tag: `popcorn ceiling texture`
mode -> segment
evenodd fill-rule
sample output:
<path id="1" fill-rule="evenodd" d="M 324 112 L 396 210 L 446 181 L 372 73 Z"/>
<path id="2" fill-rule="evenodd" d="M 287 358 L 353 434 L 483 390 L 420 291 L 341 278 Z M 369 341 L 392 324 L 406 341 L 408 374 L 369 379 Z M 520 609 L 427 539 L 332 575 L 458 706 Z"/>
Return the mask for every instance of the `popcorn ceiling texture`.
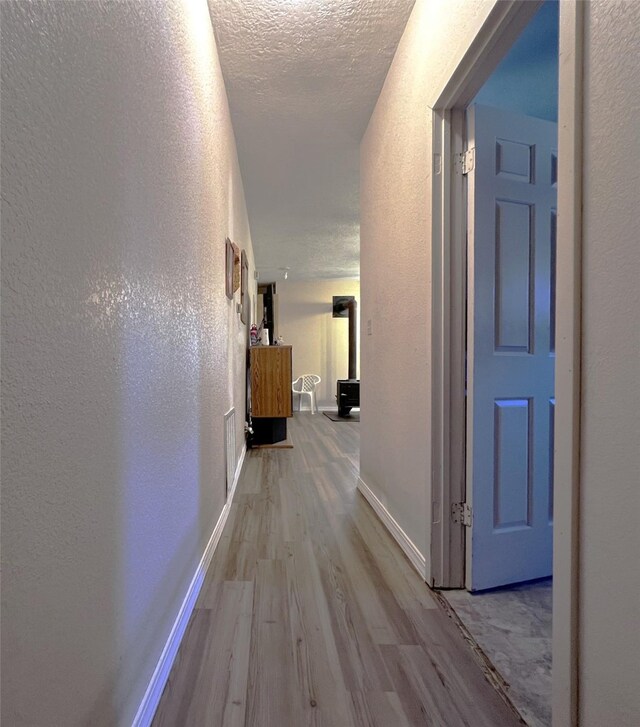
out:
<path id="1" fill-rule="evenodd" d="M 231 123 L 206 2 L 96 2 L 2 3 L 2 477 L 2 724 L 18 727 L 130 725 L 224 502 L 223 414 L 232 406 L 244 412 L 245 330 L 224 291 L 224 240 L 227 235 L 253 255 Z M 242 415 L 238 417 L 237 445 L 242 446 Z"/>
<path id="2" fill-rule="evenodd" d="M 387 0 L 379 2 L 356 0 L 208 0 L 228 92 L 246 191 L 257 262 L 263 280 L 278 278 L 280 267 L 291 267 L 289 278 L 357 277 L 359 273 L 359 143 L 378 96 L 414 0 Z"/>

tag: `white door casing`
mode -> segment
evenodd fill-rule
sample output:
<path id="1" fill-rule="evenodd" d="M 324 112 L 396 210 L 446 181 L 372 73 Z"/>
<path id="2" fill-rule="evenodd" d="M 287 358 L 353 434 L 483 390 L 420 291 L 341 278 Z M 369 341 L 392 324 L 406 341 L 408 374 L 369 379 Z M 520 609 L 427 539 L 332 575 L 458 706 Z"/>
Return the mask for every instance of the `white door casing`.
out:
<path id="1" fill-rule="evenodd" d="M 548 576 L 552 574 L 554 362 L 554 290 L 557 154 L 557 124 L 484 106 L 472 106 L 467 113 L 468 147 L 474 149 L 474 164 L 468 175 L 468 256 L 467 501 L 472 511 L 472 523 L 467 532 L 467 587 L 474 591 Z"/>

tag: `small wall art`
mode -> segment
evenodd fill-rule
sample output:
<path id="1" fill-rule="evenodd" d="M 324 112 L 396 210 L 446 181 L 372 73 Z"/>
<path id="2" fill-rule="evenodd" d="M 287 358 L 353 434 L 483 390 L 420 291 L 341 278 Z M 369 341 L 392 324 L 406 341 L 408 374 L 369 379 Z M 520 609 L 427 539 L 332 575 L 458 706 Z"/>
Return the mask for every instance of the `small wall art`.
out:
<path id="1" fill-rule="evenodd" d="M 234 260 L 233 283 L 233 292 L 237 291 L 240 287 L 241 281 L 241 252 L 240 248 L 236 244 L 232 243 L 234 252 Z"/>
<path id="2" fill-rule="evenodd" d="M 233 285 L 234 263 L 234 248 L 233 244 L 229 238 L 226 238 L 225 243 L 225 291 L 227 298 L 232 299 L 234 290 Z"/>
<path id="3" fill-rule="evenodd" d="M 242 324 L 246 324 L 249 318 L 249 311 L 250 301 L 248 293 L 248 273 L 249 267 L 246 252 L 242 249 L 241 256 L 241 307 L 240 316 Z"/>

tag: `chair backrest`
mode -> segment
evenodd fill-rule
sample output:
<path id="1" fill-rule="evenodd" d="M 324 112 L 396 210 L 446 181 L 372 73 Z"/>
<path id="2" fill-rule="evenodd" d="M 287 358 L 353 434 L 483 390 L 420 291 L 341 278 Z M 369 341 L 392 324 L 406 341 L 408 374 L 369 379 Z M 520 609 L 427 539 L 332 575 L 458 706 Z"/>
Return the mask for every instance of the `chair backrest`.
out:
<path id="1" fill-rule="evenodd" d="M 292 387 L 294 391 L 301 392 L 309 392 L 314 390 L 317 385 L 321 382 L 321 377 L 317 375 L 312 375 L 306 374 L 299 377 L 293 383 Z"/>
<path id="2" fill-rule="evenodd" d="M 321 383 L 321 377 L 317 375 L 303 375 L 303 391 L 313 391 L 317 384 Z"/>

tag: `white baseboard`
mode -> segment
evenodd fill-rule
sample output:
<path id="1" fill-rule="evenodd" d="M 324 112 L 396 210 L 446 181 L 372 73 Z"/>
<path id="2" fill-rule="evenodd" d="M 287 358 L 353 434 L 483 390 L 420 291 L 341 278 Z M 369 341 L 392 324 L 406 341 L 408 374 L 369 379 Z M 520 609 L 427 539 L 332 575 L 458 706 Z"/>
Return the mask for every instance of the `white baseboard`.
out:
<path id="1" fill-rule="evenodd" d="M 328 411 L 337 412 L 338 408 L 336 404 L 331 406 L 319 406 L 319 410 L 322 411 Z M 350 408 L 354 411 L 360 412 L 360 407 L 352 407 Z"/>
<path id="2" fill-rule="evenodd" d="M 203 583 L 207 571 L 227 520 L 246 454 L 246 443 L 240 455 L 236 468 L 233 483 L 224 506 L 207 545 L 201 560 L 196 570 L 150 682 L 131 727 L 150 727 L 159 703 L 173 664 Z"/>
<path id="3" fill-rule="evenodd" d="M 357 488 L 369 503 L 394 539 L 398 544 L 422 579 L 426 581 L 426 561 L 425 557 L 396 521 L 376 495 L 362 479 L 358 477 Z"/>
<path id="4" fill-rule="evenodd" d="M 318 411 L 337 411 L 337 405 L 318 405 Z M 310 406 L 304 405 L 300 411 L 296 408 L 294 409 L 294 413 L 299 413 L 299 411 L 304 412 L 311 412 Z M 353 407 L 354 410 L 360 411 L 360 407 Z"/>

